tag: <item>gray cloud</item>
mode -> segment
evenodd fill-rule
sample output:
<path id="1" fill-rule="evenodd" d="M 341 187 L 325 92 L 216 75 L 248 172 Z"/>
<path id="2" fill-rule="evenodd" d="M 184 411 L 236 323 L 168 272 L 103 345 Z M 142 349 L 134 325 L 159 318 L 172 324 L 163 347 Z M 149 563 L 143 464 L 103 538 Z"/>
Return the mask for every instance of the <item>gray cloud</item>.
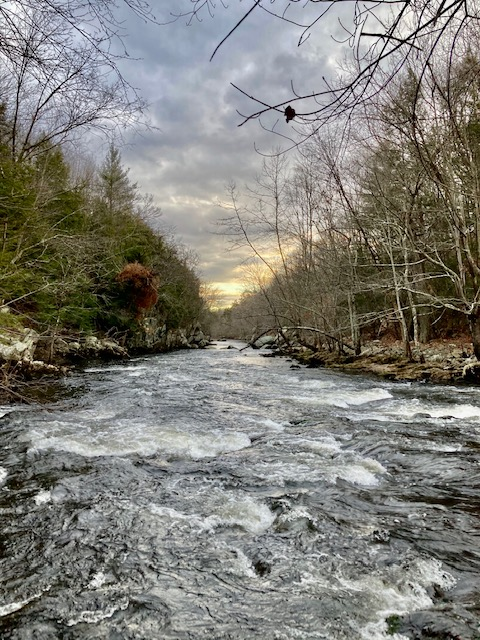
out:
<path id="1" fill-rule="evenodd" d="M 224 284 L 239 278 L 238 266 L 244 257 L 231 251 L 227 242 L 216 233 L 215 222 L 226 214 L 217 204 L 225 198 L 225 186 L 233 180 L 240 187 L 253 181 L 261 166 L 262 158 L 255 150 L 254 145 L 267 153 L 280 142 L 275 136 L 264 131 L 254 120 L 239 128 L 242 119 L 237 111 L 248 115 L 258 107 L 233 88 L 231 82 L 266 102 L 280 103 L 291 98 L 291 80 L 298 91 L 311 91 L 318 87 L 322 75 L 331 74 L 336 45 L 330 37 L 328 27 L 318 29 L 311 41 L 297 48 L 299 33 L 288 25 L 259 12 L 237 30 L 221 47 L 210 63 L 210 55 L 245 9 L 244 2 L 226 9 L 220 6 L 214 19 L 207 17 L 200 23 L 196 21 L 187 27 L 184 18 L 165 26 L 148 24 L 131 15 L 126 18 L 126 44 L 130 59 L 120 63 L 126 78 L 150 104 L 148 116 L 155 129 L 143 134 L 127 136 L 129 145 L 122 150 L 123 163 L 130 168 L 130 175 L 143 192 L 151 193 L 163 213 L 162 224 L 174 230 L 179 241 L 193 248 L 198 254 L 201 274 L 208 282 Z M 281 113 L 267 114 L 262 121 L 267 128 L 275 125 L 279 132 L 288 135 L 292 132 Z"/>

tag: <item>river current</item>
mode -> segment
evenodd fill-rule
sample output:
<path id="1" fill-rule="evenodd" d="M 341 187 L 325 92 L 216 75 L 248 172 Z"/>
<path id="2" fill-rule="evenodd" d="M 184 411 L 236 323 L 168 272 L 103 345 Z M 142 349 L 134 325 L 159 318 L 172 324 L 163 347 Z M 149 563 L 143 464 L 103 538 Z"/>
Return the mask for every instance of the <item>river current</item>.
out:
<path id="1" fill-rule="evenodd" d="M 63 398 L 45 406 L 1 407 L 0 428 L 0 635 L 1 639 L 218 640 L 370 640 L 424 638 L 475 640 L 480 638 L 480 387 L 395 383 L 319 369 L 297 368 L 285 358 L 269 358 L 238 343 L 219 342 L 209 349 L 138 358 L 128 362 L 91 367 L 66 379 Z"/>

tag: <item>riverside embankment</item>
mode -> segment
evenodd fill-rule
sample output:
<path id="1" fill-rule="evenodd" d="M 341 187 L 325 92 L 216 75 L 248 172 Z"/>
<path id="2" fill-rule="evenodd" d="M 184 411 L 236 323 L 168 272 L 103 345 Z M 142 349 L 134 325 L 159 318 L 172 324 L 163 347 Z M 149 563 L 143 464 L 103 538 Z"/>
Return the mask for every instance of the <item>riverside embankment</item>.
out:
<path id="1" fill-rule="evenodd" d="M 127 341 L 124 336 L 118 339 L 102 335 L 70 335 L 66 333 L 41 335 L 31 328 L 19 326 L 3 327 L 0 332 L 0 402 L 27 402 L 31 399 L 42 402 L 42 394 L 49 400 L 56 380 L 68 375 L 76 369 L 82 368 L 93 362 L 127 360 L 134 355 L 150 353 L 167 352 L 178 349 L 196 349 L 205 347 L 209 340 L 199 325 L 195 324 L 186 330 L 170 330 L 164 325 L 160 326 L 152 319 L 146 319 Z"/>
<path id="2" fill-rule="evenodd" d="M 322 350 L 296 349 L 292 352 L 297 361 L 308 366 L 322 366 L 346 372 L 370 374 L 389 380 L 404 381 L 427 381 L 435 383 L 471 383 L 480 382 L 480 364 L 473 354 L 472 345 L 466 341 L 438 340 L 412 348 L 412 359 L 407 358 L 402 343 L 393 341 L 385 342 L 378 340 L 369 342 L 363 347 L 360 355 L 344 354 Z"/>
<path id="3" fill-rule="evenodd" d="M 264 334 L 259 338 L 250 340 L 249 345 L 256 349 L 261 349 L 265 356 L 287 356 L 308 367 L 323 367 L 347 372 L 374 375 L 388 380 L 405 381 L 427 381 L 439 383 L 473 383 L 480 382 L 480 364 L 473 352 L 473 346 L 467 337 L 452 339 L 439 339 L 417 345 L 411 344 L 409 358 L 403 343 L 391 339 L 373 340 L 363 343 L 360 354 L 354 355 L 353 348 L 344 343 L 340 349 L 338 343 L 333 343 L 330 349 L 312 347 L 301 341 L 295 336 L 288 336 L 288 342 L 283 332 L 274 334 Z"/>

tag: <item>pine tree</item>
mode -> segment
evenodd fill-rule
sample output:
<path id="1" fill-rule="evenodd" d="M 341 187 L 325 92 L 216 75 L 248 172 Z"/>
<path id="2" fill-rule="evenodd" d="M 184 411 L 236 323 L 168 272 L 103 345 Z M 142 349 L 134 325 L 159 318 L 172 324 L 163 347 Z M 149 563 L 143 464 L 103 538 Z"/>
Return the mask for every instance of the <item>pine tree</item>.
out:
<path id="1" fill-rule="evenodd" d="M 130 213 L 134 210 L 134 204 L 137 197 L 137 184 L 131 182 L 128 176 L 129 169 L 124 169 L 122 165 L 120 152 L 112 143 L 99 173 L 99 183 L 100 198 L 107 213 L 113 216 L 117 214 Z"/>

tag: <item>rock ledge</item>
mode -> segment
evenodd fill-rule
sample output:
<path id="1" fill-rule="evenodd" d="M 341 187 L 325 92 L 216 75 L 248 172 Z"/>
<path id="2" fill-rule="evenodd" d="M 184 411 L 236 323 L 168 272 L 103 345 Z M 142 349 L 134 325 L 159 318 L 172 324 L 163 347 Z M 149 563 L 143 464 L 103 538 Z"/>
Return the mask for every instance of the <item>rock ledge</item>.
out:
<path id="1" fill-rule="evenodd" d="M 480 363 L 473 355 L 472 344 L 463 342 L 435 341 L 413 349 L 413 361 L 409 361 L 405 356 L 402 346 L 399 342 L 385 344 L 378 341 L 374 341 L 365 345 L 360 356 L 338 354 L 322 350 L 316 352 L 303 349 L 294 354 L 299 362 L 308 366 L 323 366 L 347 372 L 355 372 L 375 375 L 389 380 L 406 381 L 427 381 L 441 383 L 459 383 L 463 382 L 474 383 L 480 382 Z"/>

